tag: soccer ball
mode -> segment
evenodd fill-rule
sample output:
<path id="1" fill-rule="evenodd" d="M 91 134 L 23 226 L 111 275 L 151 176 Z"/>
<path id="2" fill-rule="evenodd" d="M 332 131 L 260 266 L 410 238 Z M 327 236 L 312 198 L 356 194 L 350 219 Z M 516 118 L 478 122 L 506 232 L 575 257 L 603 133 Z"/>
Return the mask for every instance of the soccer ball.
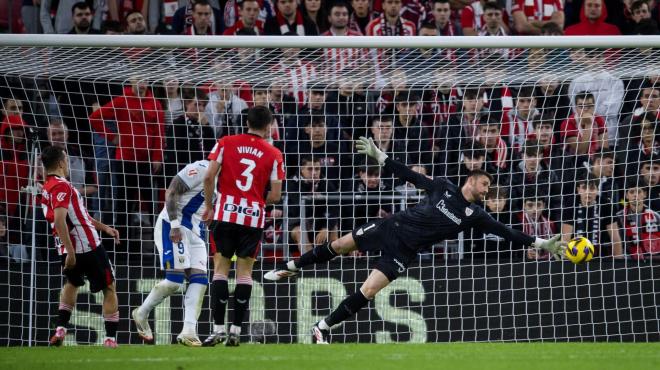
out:
<path id="1" fill-rule="evenodd" d="M 581 263 L 590 261 L 592 259 L 594 252 L 594 247 L 590 240 L 584 237 L 578 237 L 571 240 L 568 244 L 565 253 L 566 258 L 575 264 L 579 264 Z"/>

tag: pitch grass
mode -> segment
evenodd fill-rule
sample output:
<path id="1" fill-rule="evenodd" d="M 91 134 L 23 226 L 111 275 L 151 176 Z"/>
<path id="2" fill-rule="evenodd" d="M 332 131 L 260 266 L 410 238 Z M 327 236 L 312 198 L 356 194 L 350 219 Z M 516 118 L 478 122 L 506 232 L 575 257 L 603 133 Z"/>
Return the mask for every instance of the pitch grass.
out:
<path id="1" fill-rule="evenodd" d="M 57 348 L 0 348 L 0 369 L 15 370 L 23 369 L 38 370 L 81 370 L 85 369 L 102 370 L 167 370 L 226 369 L 231 370 L 248 369 L 252 370 L 301 369 L 307 370 L 326 369 L 336 370 L 343 369 L 373 370 L 390 369 L 402 370 L 437 369 L 457 370 L 462 369 L 492 370 L 503 369 L 540 370 L 544 369 L 561 370 L 612 370 L 660 369 L 660 343 L 653 343 L 444 343 L 440 344 L 335 344 L 328 346 L 300 345 L 256 345 L 244 344 L 237 348 L 227 348 L 223 346 L 212 348 L 188 348 L 180 346 L 121 346 L 116 350 L 85 346 Z"/>

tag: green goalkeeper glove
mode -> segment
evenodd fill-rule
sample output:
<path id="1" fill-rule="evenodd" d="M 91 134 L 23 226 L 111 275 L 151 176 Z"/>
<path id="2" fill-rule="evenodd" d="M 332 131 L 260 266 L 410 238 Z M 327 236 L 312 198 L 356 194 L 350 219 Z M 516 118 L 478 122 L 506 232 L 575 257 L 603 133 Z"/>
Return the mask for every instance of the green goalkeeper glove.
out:
<path id="1" fill-rule="evenodd" d="M 534 243 L 534 247 L 538 249 L 542 249 L 552 254 L 555 259 L 561 260 L 565 248 L 560 239 L 561 235 L 557 234 L 548 240 L 540 238 L 536 238 Z"/>
<path id="2" fill-rule="evenodd" d="M 367 139 L 366 137 L 361 137 L 357 140 L 355 145 L 358 153 L 367 155 L 369 157 L 376 159 L 381 166 L 383 165 L 388 156 L 379 149 L 371 138 Z"/>

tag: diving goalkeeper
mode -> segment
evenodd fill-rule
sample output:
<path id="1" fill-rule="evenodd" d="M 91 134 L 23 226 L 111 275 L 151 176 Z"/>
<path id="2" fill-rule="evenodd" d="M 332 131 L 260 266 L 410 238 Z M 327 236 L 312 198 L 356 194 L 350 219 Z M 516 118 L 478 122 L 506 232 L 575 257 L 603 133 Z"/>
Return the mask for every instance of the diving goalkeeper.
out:
<path id="1" fill-rule="evenodd" d="M 377 160 L 379 164 L 399 178 L 409 182 L 426 191 L 426 197 L 415 206 L 394 214 L 390 217 L 367 223 L 338 239 L 314 248 L 297 259 L 288 262 L 285 269 L 271 271 L 265 274 L 264 279 L 275 281 L 297 275 L 300 269 L 313 264 L 329 261 L 338 255 L 346 254 L 356 250 L 363 251 L 381 251 L 381 256 L 359 291 L 347 297 L 330 315 L 312 327 L 313 343 L 327 344 L 331 327 L 345 320 L 367 305 L 377 293 L 405 272 L 410 262 L 414 260 L 419 250 L 443 240 L 456 238 L 459 233 L 475 228 L 486 233 L 492 233 L 517 244 L 543 249 L 558 257 L 563 249 L 558 234 L 548 240 L 532 237 L 511 228 L 495 220 L 475 202 L 483 200 L 493 179 L 491 175 L 481 170 L 472 171 L 464 185 L 460 188 L 444 178 L 432 179 L 413 171 L 403 164 L 392 159 L 378 149 L 372 140 L 361 137 L 356 144 L 357 151 Z"/>

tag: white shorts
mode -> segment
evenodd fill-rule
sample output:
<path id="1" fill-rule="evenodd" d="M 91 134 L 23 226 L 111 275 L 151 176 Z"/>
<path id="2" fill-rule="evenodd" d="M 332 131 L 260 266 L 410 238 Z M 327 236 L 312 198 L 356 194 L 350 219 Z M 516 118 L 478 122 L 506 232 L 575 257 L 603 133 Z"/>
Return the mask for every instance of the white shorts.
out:
<path id="1" fill-rule="evenodd" d="M 182 270 L 191 268 L 201 270 L 206 272 L 208 263 L 208 254 L 206 242 L 196 235 L 189 229 L 185 227 L 181 227 L 182 241 L 175 245 L 170 239 L 170 224 L 159 215 L 154 232 L 154 241 L 159 253 L 160 259 L 161 269 L 169 269 Z"/>

